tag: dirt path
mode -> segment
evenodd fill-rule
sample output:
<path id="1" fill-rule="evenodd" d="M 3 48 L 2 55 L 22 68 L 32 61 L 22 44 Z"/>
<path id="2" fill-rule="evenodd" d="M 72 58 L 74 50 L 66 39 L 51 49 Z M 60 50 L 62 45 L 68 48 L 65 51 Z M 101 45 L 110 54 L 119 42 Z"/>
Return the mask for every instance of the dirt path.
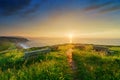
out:
<path id="1" fill-rule="evenodd" d="M 67 55 L 67 59 L 70 66 L 73 72 L 73 74 L 74 80 L 78 80 L 76 75 L 77 73 L 77 68 L 74 61 L 72 57 L 73 49 L 69 49 L 66 53 Z"/>

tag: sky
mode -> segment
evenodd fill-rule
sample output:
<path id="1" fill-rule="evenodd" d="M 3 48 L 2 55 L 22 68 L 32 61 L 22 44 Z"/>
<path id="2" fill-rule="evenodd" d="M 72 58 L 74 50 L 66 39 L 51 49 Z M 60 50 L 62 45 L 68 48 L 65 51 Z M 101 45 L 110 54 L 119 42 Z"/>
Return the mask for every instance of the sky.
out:
<path id="1" fill-rule="evenodd" d="M 72 34 L 76 37 L 85 38 L 120 38 L 120 0 L 0 0 L 0 36 L 14 36 L 33 37 L 65 37 L 70 34 Z"/>

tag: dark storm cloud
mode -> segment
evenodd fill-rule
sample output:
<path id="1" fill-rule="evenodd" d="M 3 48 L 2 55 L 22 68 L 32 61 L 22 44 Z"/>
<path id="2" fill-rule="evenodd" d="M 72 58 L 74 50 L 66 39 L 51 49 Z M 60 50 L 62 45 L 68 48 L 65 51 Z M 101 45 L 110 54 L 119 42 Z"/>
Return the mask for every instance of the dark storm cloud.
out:
<path id="1" fill-rule="evenodd" d="M 14 14 L 18 11 L 25 8 L 26 6 L 30 6 L 29 5 L 31 1 L 32 0 L 0 0 L 0 11 L 1 11 L 0 15 L 3 16 L 9 16 Z"/>

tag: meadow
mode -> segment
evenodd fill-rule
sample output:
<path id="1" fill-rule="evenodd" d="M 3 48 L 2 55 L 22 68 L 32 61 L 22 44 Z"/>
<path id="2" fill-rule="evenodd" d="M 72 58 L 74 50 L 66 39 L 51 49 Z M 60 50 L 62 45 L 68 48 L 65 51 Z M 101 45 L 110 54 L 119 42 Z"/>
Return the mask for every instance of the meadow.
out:
<path id="1" fill-rule="evenodd" d="M 112 54 L 107 54 L 103 51 L 100 52 L 93 50 L 93 45 L 84 45 L 84 48 L 75 46 L 79 44 L 74 44 L 70 45 L 66 44 L 64 45 L 49 46 L 48 48 L 52 49 L 51 50 L 50 52 L 44 54 L 40 52 L 37 52 L 40 54 L 35 57 L 34 56 L 27 59 L 24 58 L 25 52 L 26 51 L 32 51 L 41 49 L 47 47 L 37 48 L 31 48 L 26 50 L 22 49 L 18 49 L 12 45 L 12 47 L 8 48 L 4 47 L 7 49 L 10 49 L 6 52 L 3 52 L 3 50 L 0 51 L 3 53 L 0 53 L 0 80 L 75 80 L 74 76 L 78 80 L 120 80 L 120 47 L 114 46 L 107 46 L 108 49 L 114 53 Z M 69 49 L 73 49 L 73 53 L 72 58 L 73 56 L 73 61 L 75 62 L 75 66 L 77 67 L 75 70 L 76 73 L 75 74 L 72 68 L 71 68 L 67 60 L 66 51 Z"/>
<path id="2" fill-rule="evenodd" d="M 73 54 L 73 58 L 78 68 L 77 67 L 78 79 L 83 80 L 120 80 L 120 47 L 107 47 L 112 51 L 114 51 L 114 53 L 109 55 L 105 55 L 107 54 L 103 52 L 98 52 L 91 50 L 87 50 L 75 49 Z"/>
<path id="3" fill-rule="evenodd" d="M 0 80 L 72 80 L 72 71 L 67 62 L 67 60 L 66 55 L 62 52 L 64 51 L 52 51 L 48 53 L 44 54 L 41 54 L 34 58 L 34 57 L 25 60 L 24 57 L 24 50 L 23 50 L 13 49 L 15 50 L 11 50 L 7 52 L 0 54 Z"/>

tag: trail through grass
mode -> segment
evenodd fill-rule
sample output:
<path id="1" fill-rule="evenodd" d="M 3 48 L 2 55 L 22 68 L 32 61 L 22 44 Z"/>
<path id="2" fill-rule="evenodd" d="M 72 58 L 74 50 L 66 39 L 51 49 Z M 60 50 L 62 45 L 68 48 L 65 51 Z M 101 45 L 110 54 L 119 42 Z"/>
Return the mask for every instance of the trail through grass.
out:
<path id="1" fill-rule="evenodd" d="M 109 55 L 105 55 L 105 53 L 103 52 L 97 52 L 93 50 L 92 45 L 88 46 L 85 46 L 82 50 L 81 48 L 83 47 L 73 47 L 75 46 L 70 44 L 68 45 L 61 45 L 54 48 L 53 46 L 52 49 L 54 49 L 45 54 L 42 53 L 38 51 L 37 53 L 38 53 L 37 57 L 33 57 L 26 59 L 22 58 L 24 57 L 24 51 L 26 50 L 20 50 L 16 49 L 10 50 L 1 54 L 0 55 L 0 80 L 120 80 L 120 47 L 108 47 L 110 50 L 114 52 L 114 54 Z M 37 49 L 32 48 L 32 50 L 30 49 L 32 51 L 37 50 L 40 48 L 35 48 Z"/>
<path id="2" fill-rule="evenodd" d="M 109 56 L 105 55 L 100 55 L 100 52 L 98 55 L 98 52 L 92 51 L 86 51 L 78 49 L 75 49 L 73 54 L 73 58 L 75 62 L 78 67 L 78 75 L 77 75 L 79 79 L 80 80 L 120 80 L 120 57 L 116 56 L 116 57 L 112 55 Z M 120 55 L 120 53 L 118 54 L 116 55 Z"/>
<path id="3" fill-rule="evenodd" d="M 72 69 L 73 77 L 74 80 L 78 80 L 76 74 L 77 76 L 77 67 L 72 57 L 73 57 L 72 53 L 73 55 L 73 51 L 72 47 L 69 47 L 67 51 L 66 52 L 68 63 L 71 69 Z"/>
<path id="4" fill-rule="evenodd" d="M 73 80 L 72 76 L 72 72 L 70 68 L 69 67 L 69 63 L 68 65 L 67 60 L 66 56 L 63 51 L 57 51 L 51 52 L 47 54 L 40 54 L 37 58 L 33 58 L 26 60 L 25 60 L 21 57 L 23 57 L 23 52 L 21 51 L 16 50 L 14 51 L 10 51 L 4 54 L 1 54 L 0 59 L 0 80 Z"/>

